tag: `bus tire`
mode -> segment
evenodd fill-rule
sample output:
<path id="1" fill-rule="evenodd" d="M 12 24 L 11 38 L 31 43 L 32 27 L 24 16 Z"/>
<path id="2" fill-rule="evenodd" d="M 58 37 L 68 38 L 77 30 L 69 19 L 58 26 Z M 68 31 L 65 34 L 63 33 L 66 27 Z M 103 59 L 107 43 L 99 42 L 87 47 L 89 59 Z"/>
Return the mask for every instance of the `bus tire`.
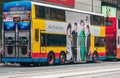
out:
<path id="1" fill-rule="evenodd" d="M 98 60 L 98 53 L 96 52 L 94 52 L 93 57 L 93 61 L 95 64 Z"/>
<path id="2" fill-rule="evenodd" d="M 54 65 L 55 61 L 55 57 L 53 52 L 50 52 L 48 55 L 47 60 L 47 64 L 50 65 Z"/>
<path id="3" fill-rule="evenodd" d="M 59 58 L 59 63 L 61 64 L 65 64 L 66 56 L 64 52 L 61 52 Z"/>

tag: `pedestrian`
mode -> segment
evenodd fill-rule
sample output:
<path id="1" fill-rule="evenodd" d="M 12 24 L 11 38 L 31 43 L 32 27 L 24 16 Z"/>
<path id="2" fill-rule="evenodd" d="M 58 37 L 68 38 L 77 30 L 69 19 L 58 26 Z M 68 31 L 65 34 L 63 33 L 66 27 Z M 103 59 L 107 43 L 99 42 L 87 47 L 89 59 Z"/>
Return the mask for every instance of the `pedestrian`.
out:
<path id="1" fill-rule="evenodd" d="M 74 30 L 72 32 L 72 49 L 73 61 L 76 62 L 77 60 L 77 23 L 75 21 L 74 26 Z"/>
<path id="2" fill-rule="evenodd" d="M 78 44 L 80 47 L 80 53 L 81 61 L 85 61 L 85 30 L 84 26 L 85 28 L 84 21 L 82 19 L 80 22 L 81 30 L 79 34 L 78 43 Z"/>
<path id="3" fill-rule="evenodd" d="M 69 23 L 66 30 L 67 34 L 66 38 L 67 36 L 66 40 L 67 38 L 67 54 L 68 52 L 67 56 L 67 60 L 72 60 L 72 56 L 71 43 L 72 39 L 71 28 L 72 28 L 71 23 Z"/>

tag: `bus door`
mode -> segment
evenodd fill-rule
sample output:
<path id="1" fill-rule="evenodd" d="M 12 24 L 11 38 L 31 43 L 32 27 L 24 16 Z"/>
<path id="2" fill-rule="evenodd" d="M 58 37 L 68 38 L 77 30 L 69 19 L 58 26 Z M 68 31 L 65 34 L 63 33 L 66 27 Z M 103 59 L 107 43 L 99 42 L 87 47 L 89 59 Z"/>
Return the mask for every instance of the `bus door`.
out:
<path id="1" fill-rule="evenodd" d="M 29 28 L 30 24 L 27 24 L 30 22 L 19 22 L 18 25 L 18 47 L 19 57 L 30 57 L 31 53 L 30 46 L 31 48 L 30 43 L 31 39 L 30 38 L 30 26 Z"/>
<path id="2" fill-rule="evenodd" d="M 16 42 L 15 44 L 16 39 L 15 41 L 16 37 L 15 39 L 16 36 L 15 31 L 16 33 L 15 28 L 15 23 L 13 22 L 4 22 L 3 27 L 4 30 L 3 35 L 3 44 L 5 44 L 3 48 L 5 52 L 5 57 L 15 57 L 16 53 L 15 54 L 16 48 L 15 49 L 16 46 Z"/>
<path id="3" fill-rule="evenodd" d="M 46 38 L 45 31 L 41 31 L 40 34 L 40 52 L 42 53 L 46 53 L 46 39 L 45 36 Z"/>

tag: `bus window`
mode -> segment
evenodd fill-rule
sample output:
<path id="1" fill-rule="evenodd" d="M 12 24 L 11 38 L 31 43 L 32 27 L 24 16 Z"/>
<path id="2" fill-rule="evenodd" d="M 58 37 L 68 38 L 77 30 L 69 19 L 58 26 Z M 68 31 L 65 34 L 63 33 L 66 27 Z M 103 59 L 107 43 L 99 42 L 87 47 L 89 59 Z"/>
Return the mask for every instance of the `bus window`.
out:
<path id="1" fill-rule="evenodd" d="M 53 20 L 65 21 L 65 11 L 63 10 L 51 8 L 50 11 L 50 16 L 52 17 L 49 17 Z"/>
<path id="2" fill-rule="evenodd" d="M 94 25 L 104 25 L 104 17 L 95 15 L 92 15 L 90 16 L 91 20 L 91 24 Z"/>
<path id="3" fill-rule="evenodd" d="M 104 47 L 105 45 L 105 38 L 103 37 L 95 37 L 95 47 Z"/>
<path id="4" fill-rule="evenodd" d="M 57 15 L 55 14 L 57 14 L 55 10 L 56 9 L 50 9 L 50 19 L 54 20 L 58 19 L 56 17 Z"/>
<path id="5" fill-rule="evenodd" d="M 66 46 L 66 35 L 53 34 L 46 34 L 46 46 Z"/>
<path id="6" fill-rule="evenodd" d="M 36 16 L 36 18 L 41 18 L 45 19 L 45 7 L 41 6 L 35 6 Z"/>
<path id="7" fill-rule="evenodd" d="M 45 33 L 41 33 L 41 39 L 40 37 L 41 41 L 41 46 L 45 46 L 45 41 L 46 43 L 45 37 Z"/>
<path id="8" fill-rule="evenodd" d="M 36 14 L 35 12 L 36 15 L 36 18 L 40 18 L 50 20 L 64 21 L 65 21 L 65 11 L 60 9 L 50 8 L 48 7 L 38 6 L 36 4 L 35 9 Z"/>
<path id="9" fill-rule="evenodd" d="M 112 26 L 113 24 L 113 22 L 108 20 L 108 18 L 104 18 L 104 25 L 107 26 Z"/>
<path id="10" fill-rule="evenodd" d="M 66 35 L 57 35 L 57 45 L 60 46 L 66 46 Z"/>
<path id="11" fill-rule="evenodd" d="M 39 29 L 35 29 L 35 41 L 38 42 L 39 40 Z"/>
<path id="12" fill-rule="evenodd" d="M 105 21 L 105 26 L 112 26 L 113 22 L 112 24 L 112 21 L 107 21 L 106 23 Z"/>
<path id="13" fill-rule="evenodd" d="M 52 34 L 47 34 L 47 39 L 46 37 L 47 41 L 46 39 L 47 43 L 47 46 L 56 46 L 57 44 L 56 35 Z"/>

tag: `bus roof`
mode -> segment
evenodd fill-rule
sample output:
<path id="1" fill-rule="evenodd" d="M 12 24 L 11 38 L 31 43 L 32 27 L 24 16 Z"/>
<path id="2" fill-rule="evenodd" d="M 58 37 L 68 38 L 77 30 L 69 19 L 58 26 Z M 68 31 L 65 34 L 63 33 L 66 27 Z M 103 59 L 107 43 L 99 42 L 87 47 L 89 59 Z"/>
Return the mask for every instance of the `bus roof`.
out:
<path id="1" fill-rule="evenodd" d="M 65 7 L 59 6 L 48 4 L 36 2 L 30 1 L 33 3 L 31 4 L 38 5 L 48 7 L 60 9 L 65 10 L 77 12 L 88 14 L 94 15 L 103 16 L 102 14 L 91 12 L 80 10 L 71 8 L 67 8 Z"/>
<path id="2" fill-rule="evenodd" d="M 103 16 L 102 14 L 92 12 L 80 10 L 71 8 L 64 7 L 55 5 L 48 4 L 37 2 L 29 1 L 15 1 L 13 2 L 8 2 L 4 4 L 4 10 L 5 8 L 4 12 L 6 10 L 5 7 L 7 8 L 7 6 L 12 6 L 17 5 L 14 3 L 18 2 L 19 3 L 20 2 L 21 5 L 24 4 L 28 6 L 31 6 L 29 5 L 27 4 L 31 2 L 31 4 L 36 5 L 48 7 L 60 9 L 65 10 L 76 12 L 88 14 L 94 15 Z"/>

